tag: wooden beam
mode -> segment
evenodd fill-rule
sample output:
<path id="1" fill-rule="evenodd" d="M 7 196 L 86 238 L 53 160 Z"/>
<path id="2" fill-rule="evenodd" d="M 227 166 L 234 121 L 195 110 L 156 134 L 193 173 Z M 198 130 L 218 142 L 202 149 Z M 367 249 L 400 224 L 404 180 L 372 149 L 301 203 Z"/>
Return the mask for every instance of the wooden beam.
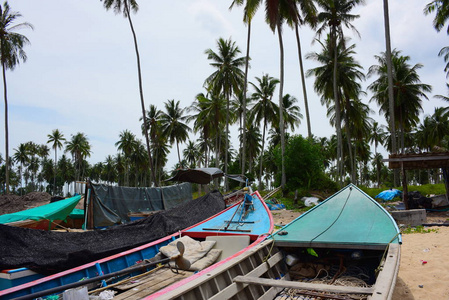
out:
<path id="1" fill-rule="evenodd" d="M 431 161 L 440 160 L 444 161 L 449 160 L 449 156 L 445 155 L 446 156 L 438 156 L 418 157 L 408 157 L 394 158 L 382 159 L 382 162 L 399 162 L 418 161 Z"/>
<path id="2" fill-rule="evenodd" d="M 372 288 L 359 287 L 341 286 L 336 286 L 324 284 L 316 284 L 310 283 L 289 281 L 270 279 L 256 277 L 242 276 L 236 276 L 233 281 L 239 283 L 258 285 L 298 289 L 310 290 L 328 292 L 336 293 L 363 294 L 372 294 L 374 289 Z"/>

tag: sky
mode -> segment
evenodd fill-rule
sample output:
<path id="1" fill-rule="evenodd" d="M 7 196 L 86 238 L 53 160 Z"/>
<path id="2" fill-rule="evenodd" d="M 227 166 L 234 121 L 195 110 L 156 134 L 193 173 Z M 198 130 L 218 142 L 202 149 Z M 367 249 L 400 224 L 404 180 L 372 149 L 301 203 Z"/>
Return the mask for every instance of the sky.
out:
<path id="1" fill-rule="evenodd" d="M 12 156 L 19 144 L 30 141 L 46 145 L 49 133 L 58 128 L 68 140 L 79 132 L 85 133 L 91 144 L 92 155 L 88 160 L 91 164 L 104 161 L 107 155 L 116 155 L 120 131 L 129 130 L 143 141 L 139 119 L 142 115 L 138 84 L 136 58 L 131 31 L 127 19 L 104 9 L 102 1 L 80 0 L 9 0 L 11 10 L 23 14 L 16 22 L 28 22 L 34 26 L 34 30 L 22 29 L 17 32 L 27 36 L 31 44 L 24 48 L 28 59 L 13 70 L 6 73 L 9 114 L 9 151 Z M 217 51 L 217 40 L 231 38 L 241 50 L 241 57 L 246 54 L 247 27 L 243 22 L 243 12 L 241 6 L 228 10 L 231 1 L 203 0 L 184 0 L 144 1 L 140 0 L 138 13 L 131 15 L 137 36 L 142 68 L 143 88 L 146 108 L 153 104 L 163 111 L 165 101 L 175 99 L 184 108 L 190 106 L 198 93 L 204 92 L 204 80 L 214 71 L 205 53 L 206 48 Z M 433 114 L 435 108 L 448 105 L 432 96 L 447 94 L 444 58 L 438 56 L 439 50 L 449 44 L 445 30 L 439 33 L 432 27 L 433 15 L 424 16 L 423 7 L 431 0 L 390 0 L 391 45 L 409 57 L 412 65 L 419 63 L 424 66 L 418 71 L 422 82 L 432 86 L 433 90 L 423 102 L 423 116 Z M 382 1 L 366 0 L 365 5 L 355 8 L 353 13 L 361 16 L 353 24 L 360 34 L 360 38 L 347 28 L 344 33 L 352 37 L 350 43 L 355 45 L 356 59 L 367 73 L 370 66 L 377 63 L 374 57 L 385 50 L 384 22 Z M 262 7 L 257 13 L 252 25 L 250 52 L 251 62 L 249 81 L 254 82 L 265 74 L 279 78 L 279 46 L 277 37 L 264 22 L 264 11 Z M 302 114 L 305 114 L 294 31 L 285 25 L 283 34 L 285 54 L 285 79 L 284 92 L 297 97 Z M 329 137 L 336 132 L 326 117 L 326 108 L 321 105 L 320 98 L 313 90 L 313 77 L 306 79 L 313 134 L 319 137 Z M 306 27 L 301 27 L 302 54 L 321 51 L 319 43 L 313 43 L 316 34 Z M 4 132 L 4 104 L 1 100 L 2 128 L 0 138 L 0 152 L 4 158 L 5 151 Z M 177 161 L 176 146 L 173 144 L 166 170 L 171 170 Z M 385 125 L 385 120 L 374 103 L 369 103 L 375 113 L 370 117 Z M 238 148 L 237 127 L 231 127 L 231 143 Z M 306 119 L 293 133 L 307 136 Z M 318 66 L 315 61 L 304 60 L 305 70 Z M 376 79 L 369 78 L 363 84 L 364 89 Z M 361 100 L 368 104 L 371 97 L 369 93 Z M 273 99 L 278 104 L 278 90 Z"/>

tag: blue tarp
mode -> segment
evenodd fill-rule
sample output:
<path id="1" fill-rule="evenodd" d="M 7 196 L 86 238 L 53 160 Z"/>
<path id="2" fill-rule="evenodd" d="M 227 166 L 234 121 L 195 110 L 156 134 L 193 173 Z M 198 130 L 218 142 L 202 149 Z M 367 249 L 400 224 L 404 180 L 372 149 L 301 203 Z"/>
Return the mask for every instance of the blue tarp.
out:
<path id="1" fill-rule="evenodd" d="M 394 189 L 391 189 L 383 191 L 374 197 L 377 199 L 381 199 L 387 201 L 389 201 L 393 199 L 393 198 L 398 196 L 398 197 L 402 196 L 402 192 L 400 190 Z"/>

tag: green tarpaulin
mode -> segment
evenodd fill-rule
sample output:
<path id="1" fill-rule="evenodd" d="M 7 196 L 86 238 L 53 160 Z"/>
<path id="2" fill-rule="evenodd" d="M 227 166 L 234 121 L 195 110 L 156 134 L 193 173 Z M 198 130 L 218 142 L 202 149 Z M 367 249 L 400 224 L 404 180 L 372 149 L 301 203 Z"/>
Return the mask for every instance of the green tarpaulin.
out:
<path id="1" fill-rule="evenodd" d="M 60 220 L 65 220 L 69 214 L 73 211 L 75 207 L 81 199 L 81 195 L 78 195 L 73 197 L 55 202 L 45 205 L 18 212 L 9 214 L 1 215 L 0 218 L 0 224 L 4 224 L 14 222 L 26 220 L 39 220 L 46 219 L 51 221 Z"/>

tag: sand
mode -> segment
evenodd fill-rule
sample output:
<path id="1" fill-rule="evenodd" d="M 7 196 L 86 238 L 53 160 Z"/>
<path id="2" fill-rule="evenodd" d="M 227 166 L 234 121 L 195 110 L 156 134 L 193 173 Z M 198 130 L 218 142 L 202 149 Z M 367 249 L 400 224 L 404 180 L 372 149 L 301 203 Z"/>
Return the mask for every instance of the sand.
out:
<path id="1" fill-rule="evenodd" d="M 393 300 L 449 299 L 449 227 L 436 226 L 424 228 L 435 230 L 428 233 L 415 233 L 402 235 L 403 243 L 401 247 L 401 259 L 399 272 L 393 297 Z M 281 210 L 277 211 L 272 211 L 275 225 L 285 225 L 300 215 L 300 213 L 287 210 Z M 449 218 L 449 213 L 437 214 L 427 214 L 427 223 L 441 223 Z"/>

